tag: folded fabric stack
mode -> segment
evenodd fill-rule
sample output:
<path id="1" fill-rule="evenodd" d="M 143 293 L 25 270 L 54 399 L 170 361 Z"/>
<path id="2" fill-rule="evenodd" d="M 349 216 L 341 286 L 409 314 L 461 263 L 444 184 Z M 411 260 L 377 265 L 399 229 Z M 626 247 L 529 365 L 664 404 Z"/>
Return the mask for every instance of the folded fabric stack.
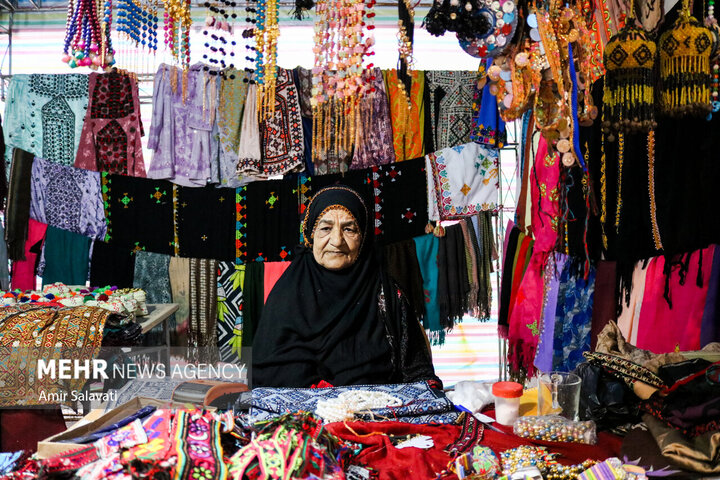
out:
<path id="1" fill-rule="evenodd" d="M 356 385 L 344 387 L 322 388 L 255 388 L 252 392 L 252 405 L 249 416 L 249 423 L 273 419 L 289 412 L 306 411 L 320 415 L 326 409 L 328 401 L 338 399 L 359 405 L 356 409 L 346 408 L 356 420 L 389 420 L 419 424 L 423 423 L 442 424 L 452 423 L 458 419 L 458 413 L 450 400 L 439 390 L 432 388 L 426 381 L 404 384 L 368 385 Z M 390 399 L 382 406 L 370 405 L 367 399 L 373 396 Z"/>

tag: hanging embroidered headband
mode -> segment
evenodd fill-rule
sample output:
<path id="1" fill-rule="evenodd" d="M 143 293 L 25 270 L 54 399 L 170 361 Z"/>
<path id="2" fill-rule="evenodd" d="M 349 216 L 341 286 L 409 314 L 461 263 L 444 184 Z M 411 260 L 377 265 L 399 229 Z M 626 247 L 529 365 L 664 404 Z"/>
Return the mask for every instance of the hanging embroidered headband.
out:
<path id="1" fill-rule="evenodd" d="M 312 246 L 312 237 L 319 220 L 326 212 L 335 209 L 340 209 L 351 215 L 357 222 L 362 235 L 362 242 L 360 246 L 360 251 L 362 251 L 368 232 L 368 210 L 366 205 L 359 193 L 348 187 L 339 185 L 324 188 L 317 192 L 310 201 L 307 207 L 306 213 L 301 225 L 303 238 L 303 244 L 307 247 Z"/>

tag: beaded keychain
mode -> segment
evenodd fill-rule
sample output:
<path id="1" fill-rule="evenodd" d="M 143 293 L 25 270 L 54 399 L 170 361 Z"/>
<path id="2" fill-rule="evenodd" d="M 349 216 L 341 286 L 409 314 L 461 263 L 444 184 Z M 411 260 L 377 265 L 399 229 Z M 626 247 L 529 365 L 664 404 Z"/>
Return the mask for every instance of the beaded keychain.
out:
<path id="1" fill-rule="evenodd" d="M 72 68 L 87 66 L 94 70 L 110 68 L 114 63 L 114 53 L 110 39 L 111 13 L 111 5 L 110 0 L 106 0 L 104 11 L 99 0 L 69 0 L 63 54 L 62 61 Z M 103 12 L 102 22 L 98 16 L 99 11 Z"/>

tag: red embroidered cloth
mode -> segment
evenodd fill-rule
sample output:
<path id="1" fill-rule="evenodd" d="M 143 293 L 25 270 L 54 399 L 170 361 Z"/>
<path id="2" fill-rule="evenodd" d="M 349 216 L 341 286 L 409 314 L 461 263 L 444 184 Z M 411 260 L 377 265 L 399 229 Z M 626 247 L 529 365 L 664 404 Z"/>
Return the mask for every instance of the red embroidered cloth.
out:
<path id="1" fill-rule="evenodd" d="M 444 449 L 458 440 L 462 430 L 459 425 L 419 425 L 396 422 L 338 422 L 325 426 L 329 431 L 345 440 L 362 444 L 366 446 L 356 458 L 356 462 L 379 471 L 379 480 L 435 479 L 439 473 L 445 469 L 452 458 Z M 531 441 L 512 434 L 512 428 L 492 424 L 507 433 L 498 433 L 486 427 L 480 444 L 489 447 L 498 455 L 503 451 L 523 445 L 531 444 L 547 446 L 550 452 L 559 453 L 558 462 L 568 465 L 576 464 L 588 459 L 602 460 L 619 455 L 622 442 L 620 437 L 604 432 L 598 433 L 598 445 L 590 445 Z M 392 444 L 388 435 L 401 436 L 418 434 L 432 436 L 434 444 L 432 448 L 425 450 L 413 447 L 398 449 Z M 494 410 L 484 413 L 494 416 Z M 445 478 L 455 479 L 454 475 Z"/>

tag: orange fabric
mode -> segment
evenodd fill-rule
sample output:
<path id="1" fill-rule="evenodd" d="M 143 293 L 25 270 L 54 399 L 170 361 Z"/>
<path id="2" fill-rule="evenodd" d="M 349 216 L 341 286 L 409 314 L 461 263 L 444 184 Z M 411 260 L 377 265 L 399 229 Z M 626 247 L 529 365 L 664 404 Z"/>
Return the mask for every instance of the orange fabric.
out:
<path id="1" fill-rule="evenodd" d="M 412 84 L 411 89 L 411 109 L 408 114 L 406 97 L 400 87 L 397 70 L 393 69 L 384 72 L 389 99 L 393 134 L 393 145 L 397 162 L 422 157 L 425 153 L 423 149 L 424 139 L 424 131 L 423 127 L 424 113 L 423 97 L 425 84 L 424 73 L 419 71 L 411 71 Z"/>

